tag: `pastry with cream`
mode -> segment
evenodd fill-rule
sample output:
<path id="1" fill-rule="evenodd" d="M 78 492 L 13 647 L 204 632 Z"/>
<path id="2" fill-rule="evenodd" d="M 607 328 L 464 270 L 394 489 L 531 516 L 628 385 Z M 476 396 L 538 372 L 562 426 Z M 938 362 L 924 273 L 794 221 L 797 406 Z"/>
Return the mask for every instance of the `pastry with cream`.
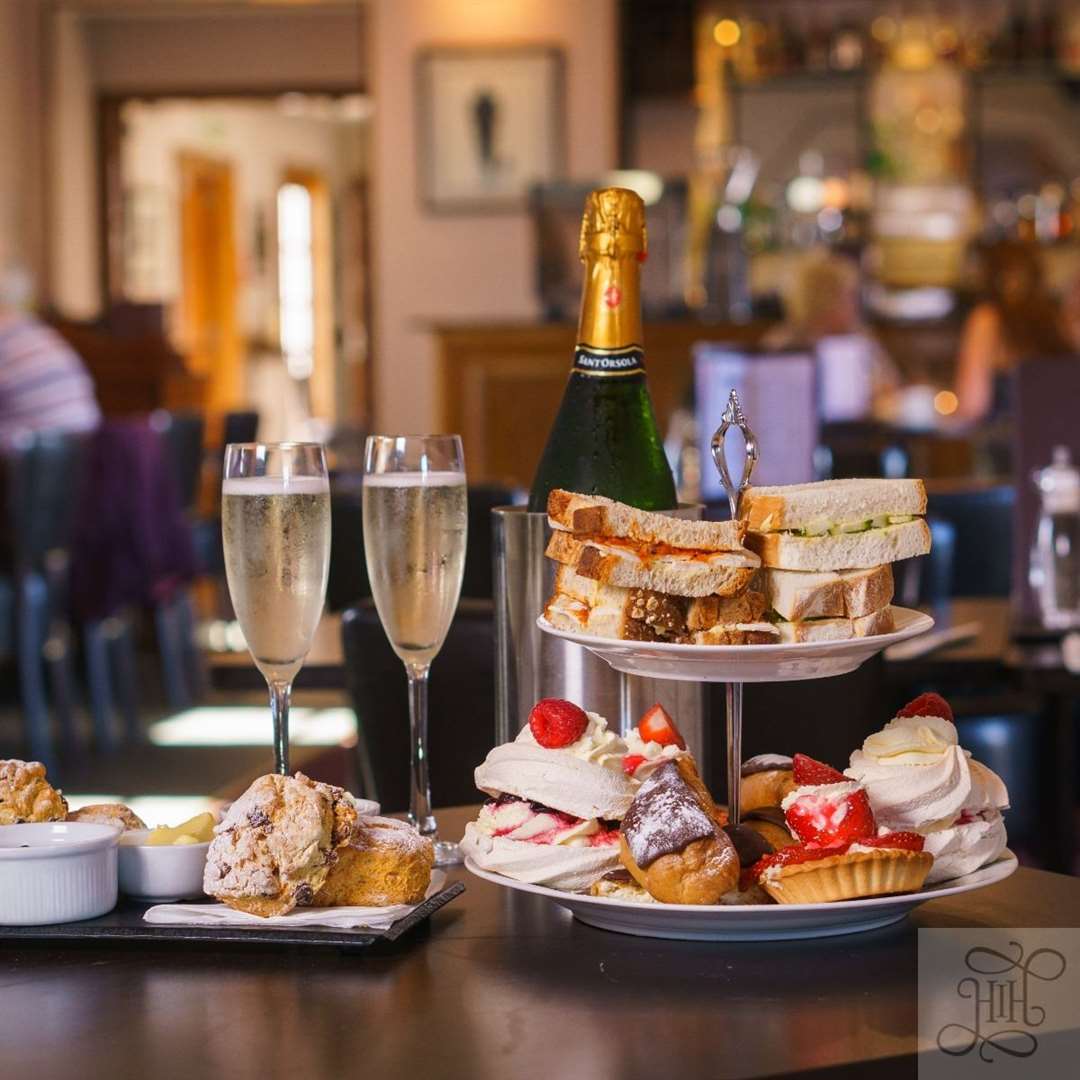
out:
<path id="1" fill-rule="evenodd" d="M 975 760 L 959 744 L 950 706 L 938 694 L 924 694 L 903 708 L 882 730 L 868 737 L 852 755 L 845 775 L 865 786 L 877 822 L 882 829 L 917 832 L 924 837 L 926 851 L 935 857 L 926 882 L 934 883 L 965 875 L 997 859 L 1006 848 L 1007 838 L 1002 812 L 1009 804 L 1007 789 L 995 772 Z"/>
<path id="2" fill-rule="evenodd" d="M 532 708 L 528 723 L 514 741 L 494 748 L 475 772 L 475 785 L 489 796 L 476 820 L 466 827 L 461 850 L 480 868 L 525 882 L 570 891 L 583 891 L 618 864 L 618 823 L 629 808 L 637 785 L 622 769 L 627 744 L 609 729 L 603 717 L 561 699 L 543 699 Z"/>
<path id="3" fill-rule="evenodd" d="M 793 759 L 784 755 L 774 754 L 760 754 L 744 761 L 741 767 L 740 808 L 744 813 L 763 807 L 779 807 L 783 799 L 795 785 L 792 774 Z"/>
<path id="4" fill-rule="evenodd" d="M 784 798 L 782 805 L 788 829 L 799 841 L 764 856 L 744 873 L 741 884 L 757 883 L 772 899 L 783 904 L 823 903 L 908 892 L 921 889 L 934 858 L 923 850 L 923 838 L 914 832 L 878 831 L 866 789 L 831 767 L 800 754 L 795 756 L 793 774 L 798 786 Z"/>
<path id="5" fill-rule="evenodd" d="M 622 763 L 623 771 L 639 783 L 643 781 L 661 764 L 679 757 L 691 756 L 686 743 L 671 717 L 661 704 L 654 704 L 642 717 L 636 726 L 630 730 L 626 738 L 626 753 Z"/>
<path id="6" fill-rule="evenodd" d="M 637 882 L 661 903 L 705 905 L 718 904 L 723 896 L 739 887 L 740 861 L 735 845 L 723 828 L 726 817 L 713 801 L 689 756 L 663 762 L 641 785 L 621 825 L 619 847 L 621 861 Z"/>

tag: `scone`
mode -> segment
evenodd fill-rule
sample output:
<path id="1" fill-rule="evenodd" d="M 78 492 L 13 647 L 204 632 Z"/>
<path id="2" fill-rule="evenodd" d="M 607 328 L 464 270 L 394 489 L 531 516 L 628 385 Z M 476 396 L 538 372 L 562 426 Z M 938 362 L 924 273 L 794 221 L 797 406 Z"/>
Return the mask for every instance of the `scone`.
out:
<path id="1" fill-rule="evenodd" d="M 660 765 L 642 784 L 620 826 L 620 860 L 630 873 L 658 902 L 680 904 L 713 904 L 738 885 L 740 866 L 736 848 L 721 826 L 722 812 L 716 807 L 689 758 L 678 758 Z"/>
<path id="2" fill-rule="evenodd" d="M 102 803 L 89 805 L 68 813 L 67 820 L 112 825 L 126 831 L 147 829 L 146 824 L 127 806 L 117 803 Z"/>
<path id="3" fill-rule="evenodd" d="M 429 887 L 434 859 L 434 844 L 406 822 L 384 817 L 366 817 L 361 819 L 350 840 L 336 852 L 337 856 L 324 883 L 312 900 L 312 906 L 382 906 L 419 903 Z"/>
<path id="4" fill-rule="evenodd" d="M 284 915 L 297 906 L 310 905 L 325 882 L 341 848 L 354 836 L 359 818 L 352 795 L 340 788 L 316 782 L 299 773 L 292 777 L 271 774 L 258 778 L 231 807 L 216 830 L 208 851 L 204 880 L 205 892 L 235 909 L 262 916 Z"/>
<path id="5" fill-rule="evenodd" d="M 0 761 L 0 825 L 16 824 L 28 822 L 64 821 L 68 811 L 67 803 L 60 792 L 47 782 L 45 766 L 41 763 L 12 759 Z"/>

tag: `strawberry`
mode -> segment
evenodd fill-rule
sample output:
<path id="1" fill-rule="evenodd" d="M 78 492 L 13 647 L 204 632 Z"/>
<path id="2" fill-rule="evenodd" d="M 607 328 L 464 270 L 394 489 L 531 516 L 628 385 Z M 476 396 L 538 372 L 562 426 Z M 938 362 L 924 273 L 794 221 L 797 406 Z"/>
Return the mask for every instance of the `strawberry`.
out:
<path id="1" fill-rule="evenodd" d="M 639 766 L 646 760 L 643 755 L 631 754 L 623 756 L 622 763 L 622 769 L 627 775 L 632 777 Z"/>
<path id="2" fill-rule="evenodd" d="M 765 870 L 772 866 L 782 867 L 806 862 L 844 853 L 850 845 L 846 843 L 823 846 L 815 846 L 791 845 L 764 856 L 743 873 L 751 881 L 758 881 Z"/>
<path id="3" fill-rule="evenodd" d="M 898 711 L 897 717 L 907 717 L 930 716 L 938 717 L 952 722 L 954 718 L 953 712 L 947 701 L 940 694 L 929 692 L 920 695 Z"/>
<path id="4" fill-rule="evenodd" d="M 793 779 L 798 786 L 811 785 L 821 785 L 842 782 L 846 779 L 842 773 L 828 765 L 800 753 L 795 753 L 793 760 Z"/>
<path id="5" fill-rule="evenodd" d="M 924 837 L 918 833 L 910 832 L 891 832 L 881 836 L 869 837 L 858 840 L 859 845 L 871 847 L 889 849 L 900 849 L 914 851 L 922 851 L 924 847 Z"/>
<path id="6" fill-rule="evenodd" d="M 680 749 L 686 749 L 686 744 L 670 716 L 660 704 L 654 704 L 642 717 L 638 724 L 638 733 L 645 742 L 653 741 L 663 745 L 675 745 Z"/>
<path id="7" fill-rule="evenodd" d="M 540 746 L 550 749 L 557 749 L 573 744 L 584 732 L 588 723 L 587 713 L 578 706 L 566 700 L 550 698 L 538 701 L 529 714 L 529 726 L 536 741 Z"/>
<path id="8" fill-rule="evenodd" d="M 807 845 L 821 847 L 853 842 L 876 834 L 876 826 L 866 791 L 859 788 L 847 794 L 817 794 L 810 792 L 799 797 L 787 809 L 785 818 L 793 833 Z"/>

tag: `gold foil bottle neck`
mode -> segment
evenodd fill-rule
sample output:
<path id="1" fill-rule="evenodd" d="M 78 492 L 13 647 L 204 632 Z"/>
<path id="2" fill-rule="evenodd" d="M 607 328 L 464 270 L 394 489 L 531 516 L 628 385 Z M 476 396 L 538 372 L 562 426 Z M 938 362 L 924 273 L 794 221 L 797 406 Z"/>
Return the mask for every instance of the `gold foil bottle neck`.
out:
<path id="1" fill-rule="evenodd" d="M 596 256 L 617 259 L 633 257 L 644 258 L 647 248 L 644 203 L 640 196 L 631 190 L 620 188 L 605 188 L 592 191 L 586 200 L 581 229 L 579 251 L 582 261 Z"/>

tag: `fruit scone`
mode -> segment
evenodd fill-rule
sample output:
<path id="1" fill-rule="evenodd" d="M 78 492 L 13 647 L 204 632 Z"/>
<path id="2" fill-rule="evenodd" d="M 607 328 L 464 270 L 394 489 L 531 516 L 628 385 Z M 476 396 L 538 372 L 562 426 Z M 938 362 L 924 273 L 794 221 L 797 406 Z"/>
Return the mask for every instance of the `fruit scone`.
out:
<path id="1" fill-rule="evenodd" d="M 229 808 L 208 849 L 204 878 L 204 892 L 233 908 L 261 916 L 284 915 L 297 906 L 309 906 L 327 880 L 341 850 L 353 839 L 360 817 L 357 801 L 344 789 L 314 781 L 299 773 L 291 777 L 272 773 L 258 778 Z"/>
<path id="2" fill-rule="evenodd" d="M 475 772 L 476 787 L 491 797 L 482 805 L 477 821 L 467 824 L 461 850 L 480 868 L 525 882 L 570 891 L 581 891 L 618 864 L 618 824 L 629 807 L 637 785 L 622 769 L 627 747 L 600 716 L 562 699 L 543 699 L 532 708 L 528 723 L 514 741 L 495 747 Z"/>
<path id="3" fill-rule="evenodd" d="M 16 759 L 0 760 L 0 825 L 34 822 L 63 821 L 68 811 L 68 806 L 60 791 L 54 788 L 47 780 L 45 766 L 39 762 L 28 762 Z"/>
<path id="4" fill-rule="evenodd" d="M 923 850 L 923 838 L 914 832 L 879 830 L 865 788 L 831 767 L 802 755 L 796 755 L 794 775 L 798 785 L 783 798 L 782 806 L 788 828 L 798 842 L 765 855 L 742 873 L 742 887 L 757 883 L 777 902 L 785 904 L 820 903 L 914 891 L 921 888 L 933 863 L 933 856 Z"/>
<path id="5" fill-rule="evenodd" d="M 935 857 L 926 882 L 932 884 L 967 874 L 997 859 L 1006 848 L 1007 838 L 1002 811 L 1009 807 L 1009 794 L 1001 778 L 960 746 L 951 708 L 937 693 L 925 693 L 907 705 L 882 730 L 868 737 L 852 755 L 845 775 L 865 786 L 876 820 L 883 829 L 914 831 L 924 837 L 924 848 Z"/>

